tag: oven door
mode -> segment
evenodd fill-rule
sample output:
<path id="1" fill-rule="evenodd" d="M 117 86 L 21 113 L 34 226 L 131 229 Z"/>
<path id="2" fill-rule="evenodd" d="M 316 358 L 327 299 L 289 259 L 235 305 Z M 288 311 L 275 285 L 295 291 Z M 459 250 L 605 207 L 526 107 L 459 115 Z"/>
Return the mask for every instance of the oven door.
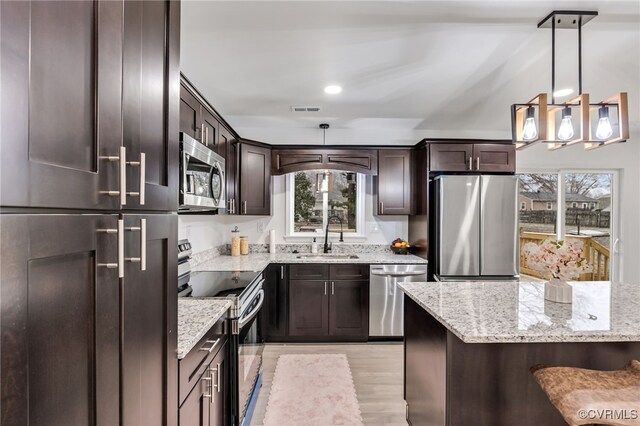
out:
<path id="1" fill-rule="evenodd" d="M 239 424 L 243 425 L 247 411 L 252 403 L 252 399 L 254 392 L 254 388 L 258 382 L 262 367 L 262 356 L 264 345 L 262 337 L 262 330 L 260 310 L 264 301 L 264 291 L 261 285 L 254 293 L 248 308 L 244 312 L 238 320 L 239 331 L 238 340 L 237 379 L 238 377 L 238 404 Z"/>

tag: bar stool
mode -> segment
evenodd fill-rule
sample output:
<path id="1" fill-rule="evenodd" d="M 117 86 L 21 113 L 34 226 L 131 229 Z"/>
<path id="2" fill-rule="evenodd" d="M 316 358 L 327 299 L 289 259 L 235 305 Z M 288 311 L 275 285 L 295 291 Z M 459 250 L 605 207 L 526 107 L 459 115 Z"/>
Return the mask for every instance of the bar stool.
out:
<path id="1" fill-rule="evenodd" d="M 567 367 L 552 367 L 541 365 L 534 365 L 530 370 L 535 379 L 567 423 L 572 426 L 577 425 L 599 424 L 612 425 L 640 425 L 640 361 L 632 360 L 623 370 L 604 371 Z"/>

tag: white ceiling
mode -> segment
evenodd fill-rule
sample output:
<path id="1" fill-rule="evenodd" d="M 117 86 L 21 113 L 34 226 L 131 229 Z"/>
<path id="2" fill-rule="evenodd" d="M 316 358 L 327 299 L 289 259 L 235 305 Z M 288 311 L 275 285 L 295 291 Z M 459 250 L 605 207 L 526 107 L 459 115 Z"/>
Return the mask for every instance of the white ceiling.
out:
<path id="1" fill-rule="evenodd" d="M 320 143 L 319 122 L 331 123 L 326 139 L 332 143 L 359 144 L 413 144 L 423 137 L 509 137 L 510 105 L 550 91 L 551 31 L 535 28 L 538 21 L 554 9 L 598 10 L 600 15 L 583 28 L 583 88 L 596 101 L 620 91 L 629 91 L 632 121 L 639 122 L 640 70 L 640 0 L 581 1 L 356 1 L 294 2 L 195 1 L 182 1 L 181 69 L 185 74 L 242 136 L 274 143 Z M 558 31 L 558 88 L 571 87 L 577 89 L 576 30 Z M 291 113 L 291 105 L 321 105 L 322 113 Z M 322 88 L 333 82 L 344 87 L 341 95 L 325 95 Z"/>

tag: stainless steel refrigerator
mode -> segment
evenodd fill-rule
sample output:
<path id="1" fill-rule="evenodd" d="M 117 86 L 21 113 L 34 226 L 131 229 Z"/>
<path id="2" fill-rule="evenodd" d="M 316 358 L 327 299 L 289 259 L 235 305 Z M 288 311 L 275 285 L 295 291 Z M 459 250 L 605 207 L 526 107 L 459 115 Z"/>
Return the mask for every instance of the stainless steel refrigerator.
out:
<path id="1" fill-rule="evenodd" d="M 517 277 L 519 268 L 518 243 L 518 213 L 517 209 L 518 189 L 518 177 L 510 175 L 448 175 L 437 177 L 431 181 L 434 204 L 433 232 L 434 278 L 441 281 L 456 280 L 513 279 Z"/>

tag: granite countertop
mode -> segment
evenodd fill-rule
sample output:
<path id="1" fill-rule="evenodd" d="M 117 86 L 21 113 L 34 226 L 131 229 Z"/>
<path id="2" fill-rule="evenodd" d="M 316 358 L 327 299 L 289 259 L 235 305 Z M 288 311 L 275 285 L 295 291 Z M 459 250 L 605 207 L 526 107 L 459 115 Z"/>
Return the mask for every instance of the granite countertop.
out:
<path id="1" fill-rule="evenodd" d="M 338 259 L 334 258 L 318 259 L 303 259 L 297 258 L 301 254 L 286 253 L 266 254 L 260 253 L 234 257 L 226 255 L 219 256 L 192 267 L 194 271 L 235 271 L 239 272 L 248 271 L 263 271 L 270 263 L 299 264 L 306 264 L 329 263 L 336 264 L 340 263 L 345 264 L 427 264 L 426 260 L 417 256 L 411 255 L 398 255 L 391 253 L 353 253 L 359 257 L 356 259 Z"/>
<path id="2" fill-rule="evenodd" d="M 219 319 L 223 317 L 231 306 L 231 300 L 212 298 L 178 298 L 178 332 L 177 336 L 178 346 L 177 359 L 183 359 L 211 328 Z"/>
<path id="3" fill-rule="evenodd" d="M 573 304 L 560 304 L 544 300 L 544 282 L 506 282 L 439 282 L 405 283 L 399 284 L 405 293 L 465 343 L 571 342 L 595 342 L 640 341 L 640 284 L 600 282 L 573 282 Z"/>

